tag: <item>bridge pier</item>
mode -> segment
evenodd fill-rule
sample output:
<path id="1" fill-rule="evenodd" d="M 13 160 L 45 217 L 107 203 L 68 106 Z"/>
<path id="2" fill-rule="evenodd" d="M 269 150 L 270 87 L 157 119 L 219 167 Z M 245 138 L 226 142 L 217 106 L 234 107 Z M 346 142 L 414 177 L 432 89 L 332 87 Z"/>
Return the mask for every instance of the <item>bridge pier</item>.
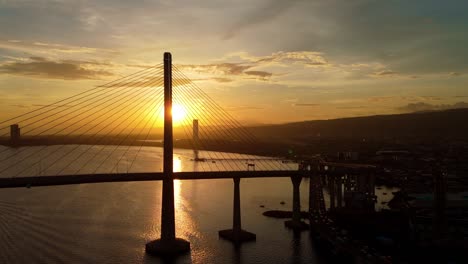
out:
<path id="1" fill-rule="evenodd" d="M 336 186 L 335 182 L 335 178 L 334 176 L 329 174 L 328 176 L 327 174 L 328 188 L 329 186 L 330 204 L 330 210 L 334 210 L 335 208 L 335 198 L 336 200 L 335 194 Z"/>
<path id="2" fill-rule="evenodd" d="M 243 242 L 253 241 L 256 240 L 256 235 L 241 229 L 241 215 L 240 192 L 240 178 L 238 177 L 233 178 L 234 182 L 233 213 L 233 228 L 231 229 L 223 230 L 219 231 L 219 237 L 231 241 L 237 245 Z"/>
<path id="3" fill-rule="evenodd" d="M 172 114 L 172 61 L 171 54 L 167 52 L 164 55 L 164 147 L 163 170 L 164 180 L 163 178 L 162 195 L 161 226 L 161 238 L 157 240 L 147 243 L 145 249 L 148 254 L 166 257 L 171 257 L 183 254 L 190 251 L 190 243 L 180 238 L 176 238 L 175 229 L 174 189 L 173 180 L 173 137 Z"/>
<path id="4" fill-rule="evenodd" d="M 285 222 L 285 226 L 294 230 L 305 230 L 309 227 L 308 226 L 305 222 L 301 221 L 301 216 L 300 195 L 300 184 L 302 180 L 302 176 L 300 175 L 296 175 L 291 177 L 291 179 L 293 186 L 293 204 L 292 219 Z"/>
<path id="5" fill-rule="evenodd" d="M 193 138 L 194 156 L 194 161 L 202 161 L 199 157 L 199 120 L 197 119 L 193 119 Z"/>
<path id="6" fill-rule="evenodd" d="M 338 208 L 342 208 L 342 177 L 341 175 L 336 178 L 336 191 L 337 197 L 336 195 L 337 201 L 337 206 Z"/>

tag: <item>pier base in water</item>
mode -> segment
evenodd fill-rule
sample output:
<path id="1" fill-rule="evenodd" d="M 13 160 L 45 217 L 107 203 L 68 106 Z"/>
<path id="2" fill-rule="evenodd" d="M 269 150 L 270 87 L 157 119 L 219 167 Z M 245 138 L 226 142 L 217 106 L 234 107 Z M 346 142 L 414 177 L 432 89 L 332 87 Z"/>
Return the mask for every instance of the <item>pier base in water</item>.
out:
<path id="1" fill-rule="evenodd" d="M 184 239 L 176 238 L 173 240 L 162 240 L 160 239 L 147 243 L 145 249 L 148 254 L 161 257 L 174 257 L 180 255 L 186 254 L 186 253 L 190 252 L 190 243 Z"/>
<path id="2" fill-rule="evenodd" d="M 309 225 L 306 223 L 302 221 L 299 221 L 289 220 L 284 222 L 285 226 L 289 228 L 294 230 L 295 231 L 304 231 L 309 229 Z"/>
<path id="3" fill-rule="evenodd" d="M 308 225 L 304 222 L 301 220 L 300 199 L 300 185 L 302 180 L 302 176 L 292 176 L 291 179 L 293 186 L 293 202 L 292 219 L 288 221 L 285 222 L 285 226 L 296 231 L 308 230 Z"/>
<path id="4" fill-rule="evenodd" d="M 247 231 L 244 230 L 236 231 L 232 229 L 227 229 L 229 230 L 223 230 L 219 231 L 219 237 L 230 241 L 236 243 L 234 244 L 239 244 L 244 242 L 255 241 L 256 239 L 256 235 Z"/>

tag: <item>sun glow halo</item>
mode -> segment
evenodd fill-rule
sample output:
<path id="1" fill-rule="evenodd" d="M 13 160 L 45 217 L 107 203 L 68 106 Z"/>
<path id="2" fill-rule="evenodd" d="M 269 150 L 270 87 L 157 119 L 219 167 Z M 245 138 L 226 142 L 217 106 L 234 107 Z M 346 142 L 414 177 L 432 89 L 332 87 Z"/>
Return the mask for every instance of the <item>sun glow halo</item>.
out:
<path id="1" fill-rule="evenodd" d="M 187 112 L 184 106 L 178 104 L 174 104 L 172 107 L 172 114 L 173 122 L 177 124 L 178 124 L 182 123 L 187 114 Z"/>

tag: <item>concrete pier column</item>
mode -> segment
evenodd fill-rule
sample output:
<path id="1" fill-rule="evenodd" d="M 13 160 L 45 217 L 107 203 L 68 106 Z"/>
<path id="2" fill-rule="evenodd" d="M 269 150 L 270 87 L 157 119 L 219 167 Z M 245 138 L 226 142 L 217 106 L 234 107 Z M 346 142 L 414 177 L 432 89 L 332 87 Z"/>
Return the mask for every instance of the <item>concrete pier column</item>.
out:
<path id="1" fill-rule="evenodd" d="M 193 139 L 194 155 L 194 159 L 195 161 L 199 161 L 200 160 L 199 155 L 199 120 L 197 119 L 193 119 Z"/>
<path id="2" fill-rule="evenodd" d="M 300 184 L 302 180 L 302 176 L 292 176 L 291 179 L 293 186 L 293 209 L 292 220 L 296 222 L 300 222 L 301 220 L 301 214 L 300 209 L 301 211 L 300 200 Z"/>
<path id="3" fill-rule="evenodd" d="M 172 57 L 170 53 L 166 52 L 164 55 L 164 145 L 163 168 L 164 179 L 162 185 L 162 199 L 161 222 L 161 239 L 160 239 L 147 243 L 145 248 L 147 253 L 153 255 L 170 257 L 186 253 L 190 251 L 190 243 L 180 238 L 176 238 L 175 229 L 174 187 L 173 182 L 173 135 L 172 112 Z"/>
<path id="4" fill-rule="evenodd" d="M 367 195 L 367 199 L 369 202 L 368 201 L 369 211 L 371 212 L 375 211 L 375 204 L 376 200 L 375 191 L 375 174 L 374 170 L 372 170 L 368 172 L 367 179 L 367 192 L 366 190 Z"/>
<path id="5" fill-rule="evenodd" d="M 241 231 L 241 215 L 240 194 L 240 178 L 234 178 L 234 185 L 233 206 L 233 231 L 238 235 Z"/>
<path id="6" fill-rule="evenodd" d="M 336 200 L 335 191 L 336 190 L 335 183 L 335 177 L 331 175 L 328 175 L 328 183 L 330 198 L 330 208 L 332 211 L 335 207 L 335 198 Z"/>
<path id="7" fill-rule="evenodd" d="M 314 202 L 314 200 L 315 202 L 314 184 L 316 184 L 316 180 L 314 179 L 318 178 L 316 176 L 317 173 L 314 171 L 309 174 L 309 216 L 313 216 L 312 215 L 316 209 L 316 206 Z"/>
<path id="8" fill-rule="evenodd" d="M 241 215 L 240 192 L 240 178 L 238 177 L 233 178 L 234 183 L 233 206 L 233 225 L 232 229 L 222 230 L 218 233 L 221 238 L 234 242 L 235 244 L 239 244 L 243 242 L 251 241 L 256 240 L 256 235 L 252 233 L 242 230 L 241 223 Z"/>
<path id="9" fill-rule="evenodd" d="M 335 183 L 336 185 L 336 190 L 337 206 L 338 208 L 342 208 L 342 196 L 343 192 L 342 185 L 342 177 L 340 176 L 339 175 L 336 179 Z"/>
<path id="10" fill-rule="evenodd" d="M 296 175 L 291 177 L 291 179 L 293 187 L 293 204 L 292 219 L 288 221 L 285 222 L 285 225 L 290 228 L 296 230 L 304 230 L 308 228 L 308 225 L 302 221 L 301 220 L 301 216 L 300 195 L 300 184 L 302 180 L 302 176 L 300 175 Z"/>

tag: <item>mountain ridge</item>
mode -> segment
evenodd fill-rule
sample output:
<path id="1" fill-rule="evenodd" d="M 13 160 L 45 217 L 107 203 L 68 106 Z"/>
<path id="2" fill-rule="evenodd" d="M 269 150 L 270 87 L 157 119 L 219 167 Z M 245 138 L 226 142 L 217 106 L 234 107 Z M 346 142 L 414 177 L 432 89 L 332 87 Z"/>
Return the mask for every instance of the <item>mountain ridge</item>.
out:
<path id="1" fill-rule="evenodd" d="M 283 137 L 296 139 L 307 138 L 346 138 L 379 139 L 406 138 L 435 139 L 468 139 L 468 108 L 436 111 L 429 111 L 399 114 L 382 115 L 378 115 L 359 117 L 352 117 L 323 120 L 313 120 L 270 125 L 265 125 L 249 126 L 248 129 L 256 135 L 262 137 L 277 139 Z"/>

